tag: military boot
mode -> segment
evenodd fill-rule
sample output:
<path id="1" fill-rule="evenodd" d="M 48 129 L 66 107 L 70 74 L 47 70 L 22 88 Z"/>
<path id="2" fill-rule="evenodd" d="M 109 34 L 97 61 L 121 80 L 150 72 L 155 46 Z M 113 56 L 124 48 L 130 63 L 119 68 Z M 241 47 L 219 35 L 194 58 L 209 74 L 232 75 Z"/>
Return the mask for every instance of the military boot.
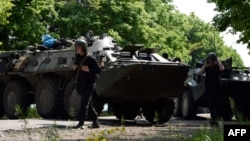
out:
<path id="1" fill-rule="evenodd" d="M 80 120 L 78 124 L 74 127 L 72 128 L 76 129 L 80 128 L 84 128 L 83 125 L 84 125 L 84 121 L 82 120 Z"/>
<path id="2" fill-rule="evenodd" d="M 93 121 L 92 128 L 100 128 L 100 125 L 98 119 L 94 120 Z"/>

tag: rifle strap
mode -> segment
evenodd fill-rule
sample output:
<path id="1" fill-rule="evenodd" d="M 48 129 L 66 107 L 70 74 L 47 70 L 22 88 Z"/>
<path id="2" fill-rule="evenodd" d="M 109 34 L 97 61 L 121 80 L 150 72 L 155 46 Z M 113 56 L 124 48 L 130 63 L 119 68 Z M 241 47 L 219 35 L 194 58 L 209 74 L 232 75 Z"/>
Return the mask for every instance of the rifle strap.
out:
<path id="1" fill-rule="evenodd" d="M 89 55 L 90 54 L 86 54 L 84 58 L 82 60 L 79 66 L 78 67 L 78 68 L 75 79 L 75 85 L 77 83 L 77 79 L 80 71 L 81 69 L 82 64 L 83 64 L 87 57 L 88 59 Z"/>

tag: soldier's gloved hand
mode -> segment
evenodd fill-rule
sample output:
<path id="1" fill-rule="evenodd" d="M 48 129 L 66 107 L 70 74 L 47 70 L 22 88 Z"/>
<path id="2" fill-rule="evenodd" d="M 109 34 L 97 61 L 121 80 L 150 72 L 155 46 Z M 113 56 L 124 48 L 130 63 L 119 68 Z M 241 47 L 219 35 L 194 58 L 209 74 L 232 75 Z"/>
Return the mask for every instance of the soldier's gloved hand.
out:
<path id="1" fill-rule="evenodd" d="M 73 71 L 75 71 L 78 67 L 79 66 L 74 64 L 73 67 Z"/>
<path id="2" fill-rule="evenodd" d="M 89 72 L 89 67 L 88 66 L 84 66 L 84 64 L 81 68 L 82 71 Z"/>

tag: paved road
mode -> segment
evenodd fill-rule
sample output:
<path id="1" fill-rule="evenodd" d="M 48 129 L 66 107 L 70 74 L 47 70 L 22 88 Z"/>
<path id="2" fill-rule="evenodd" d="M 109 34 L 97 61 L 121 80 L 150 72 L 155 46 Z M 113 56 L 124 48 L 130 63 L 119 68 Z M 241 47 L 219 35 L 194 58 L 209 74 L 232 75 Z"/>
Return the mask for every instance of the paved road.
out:
<path id="1" fill-rule="evenodd" d="M 21 119 L 17 120 L 0 120 L 0 131 L 11 130 L 21 130 L 25 128 L 35 128 L 46 127 L 50 127 L 54 125 L 58 125 L 67 127 L 68 126 L 72 126 L 77 124 L 77 121 L 54 120 L 36 119 L 27 119 L 26 121 Z M 86 124 L 90 124 L 88 121 Z M 24 123 L 27 122 L 26 124 Z"/>
<path id="2" fill-rule="evenodd" d="M 11 130 L 21 130 L 25 128 L 35 128 L 46 127 L 50 127 L 54 125 L 67 127 L 69 126 L 73 126 L 77 124 L 77 121 L 63 120 L 55 120 L 37 119 L 27 119 L 26 121 L 22 119 L 17 120 L 13 120 L 3 119 L 4 120 L 0 120 L 0 131 Z M 110 117 L 101 117 L 98 119 L 105 121 L 109 121 L 111 125 L 112 124 L 112 120 L 114 121 L 117 119 L 113 116 L 108 116 Z M 204 118 L 203 120 L 207 118 L 209 118 L 209 114 L 199 114 L 198 117 L 203 118 Z M 146 121 L 142 119 L 143 120 L 137 120 L 134 122 L 141 124 L 146 124 Z M 92 123 L 90 122 L 86 122 L 87 125 Z M 24 123 L 27 122 L 26 124 Z"/>

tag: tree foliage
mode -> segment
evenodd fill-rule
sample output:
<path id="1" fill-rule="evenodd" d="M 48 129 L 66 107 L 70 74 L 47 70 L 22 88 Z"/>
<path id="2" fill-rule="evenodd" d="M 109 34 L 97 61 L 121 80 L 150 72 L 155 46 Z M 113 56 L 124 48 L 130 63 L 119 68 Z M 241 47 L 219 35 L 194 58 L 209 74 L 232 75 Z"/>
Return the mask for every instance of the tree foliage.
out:
<path id="1" fill-rule="evenodd" d="M 0 26 L 4 25 L 10 22 L 6 19 L 12 14 L 9 12 L 8 11 L 12 8 L 13 4 L 12 5 L 11 0 L 1 0 L 0 3 Z"/>
<path id="2" fill-rule="evenodd" d="M 0 38 L 3 44 L 1 48 L 6 50 L 15 49 L 20 49 L 25 47 L 29 44 L 32 44 L 37 43 L 41 41 L 41 34 L 43 34 L 47 32 L 47 27 L 49 27 L 51 22 L 56 18 L 57 14 L 57 13 L 54 9 L 54 0 L 14 0 L 16 1 L 12 1 L 13 7 L 9 10 L 7 11 L 12 14 L 6 19 L 10 22 L 4 26 L 0 27 Z"/>
<path id="3" fill-rule="evenodd" d="M 225 45 L 217 30 L 210 24 L 206 23 L 193 14 L 189 15 L 182 14 L 171 4 L 171 0 L 128 0 L 124 1 L 114 0 L 28 0 L 24 1 L 18 0 L 12 3 L 15 5 L 9 11 L 12 15 L 7 18 L 11 22 L 2 27 L 0 41 L 3 41 L 2 49 L 17 49 L 26 47 L 19 44 L 25 41 L 29 44 L 40 43 L 41 37 L 44 33 L 49 33 L 58 38 L 63 37 L 75 38 L 83 34 L 88 30 L 93 30 L 95 34 L 108 33 L 117 40 L 122 47 L 131 44 L 143 44 L 147 47 L 156 48 L 161 53 L 168 53 L 170 58 L 179 57 L 186 63 L 193 65 L 212 51 L 216 52 L 221 58 L 225 58 L 233 56 L 234 62 L 238 63 L 234 65 L 243 65 L 242 60 L 235 50 L 226 46 Z"/>
<path id="4" fill-rule="evenodd" d="M 219 31 L 224 31 L 228 29 L 230 29 L 230 32 L 233 34 L 240 32 L 240 34 L 238 42 L 244 43 L 248 44 L 248 48 L 250 49 L 250 24 L 249 19 L 250 21 L 250 14 L 249 16 L 250 10 L 250 1 L 248 0 L 208 0 L 208 2 L 212 2 L 216 4 L 216 9 L 214 10 L 218 12 L 218 13 L 214 18 L 215 25 Z"/>

